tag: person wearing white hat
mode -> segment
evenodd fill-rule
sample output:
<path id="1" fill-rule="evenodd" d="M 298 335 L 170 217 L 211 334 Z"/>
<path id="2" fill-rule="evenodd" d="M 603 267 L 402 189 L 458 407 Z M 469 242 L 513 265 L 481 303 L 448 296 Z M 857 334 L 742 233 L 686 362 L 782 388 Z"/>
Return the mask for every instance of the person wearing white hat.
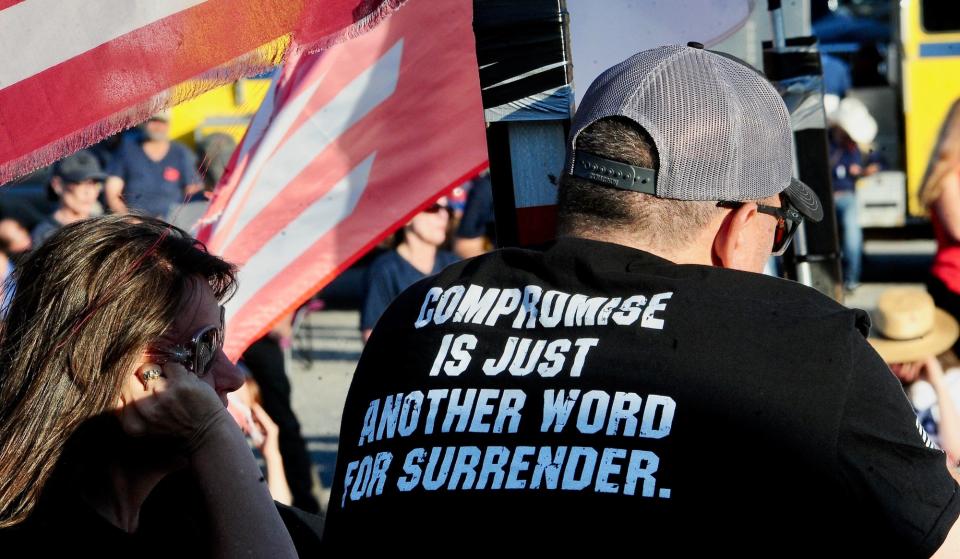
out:
<path id="1" fill-rule="evenodd" d="M 829 156 L 837 217 L 842 245 L 843 280 L 846 288 L 850 291 L 859 285 L 861 273 L 863 237 L 857 212 L 856 189 L 857 180 L 880 170 L 880 160 L 869 149 L 877 135 L 877 124 L 865 105 L 858 99 L 849 97 L 840 99 L 833 95 L 826 95 L 824 101 L 829 127 Z"/>

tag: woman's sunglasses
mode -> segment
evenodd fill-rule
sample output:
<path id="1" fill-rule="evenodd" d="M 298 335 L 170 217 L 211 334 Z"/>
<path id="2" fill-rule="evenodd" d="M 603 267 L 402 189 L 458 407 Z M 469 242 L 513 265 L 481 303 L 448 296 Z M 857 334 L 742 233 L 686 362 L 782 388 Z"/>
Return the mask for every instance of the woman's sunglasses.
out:
<path id="1" fill-rule="evenodd" d="M 777 221 L 773 244 L 771 251 L 773 256 L 779 256 L 783 255 L 803 221 L 803 217 L 790 203 L 787 197 L 781 192 L 780 197 L 782 207 L 776 207 L 757 204 L 757 211 L 775 217 Z M 742 206 L 744 202 L 736 202 L 720 201 L 717 206 L 734 209 Z"/>
<path id="2" fill-rule="evenodd" d="M 428 213 L 437 213 L 443 211 L 450 212 L 451 210 L 450 206 L 445 204 L 435 203 L 430 206 L 424 209 L 423 212 Z"/>
<path id="3" fill-rule="evenodd" d="M 202 328 L 192 336 L 189 345 L 176 345 L 166 350 L 152 350 L 147 354 L 152 358 L 160 358 L 159 364 L 169 361 L 174 361 L 179 363 L 199 377 L 203 377 L 210 371 L 218 353 L 223 347 L 224 336 L 223 331 L 225 320 L 225 308 L 220 306 L 220 325 L 209 325 Z"/>

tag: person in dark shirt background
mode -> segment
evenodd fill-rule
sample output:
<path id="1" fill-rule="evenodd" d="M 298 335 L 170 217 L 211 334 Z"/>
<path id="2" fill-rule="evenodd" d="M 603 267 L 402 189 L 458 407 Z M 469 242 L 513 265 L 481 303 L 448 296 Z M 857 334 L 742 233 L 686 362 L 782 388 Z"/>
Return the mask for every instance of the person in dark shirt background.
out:
<path id="1" fill-rule="evenodd" d="M 454 244 L 454 252 L 462 258 L 468 258 L 480 255 L 494 248 L 496 244 L 496 239 L 492 187 L 489 173 L 485 172 L 472 180 L 464 214 L 457 229 Z"/>
<path id="2" fill-rule="evenodd" d="M 8 197 L 0 202 L 0 246 L 4 252 L 16 258 L 32 249 L 31 231 L 43 219 L 43 215 L 29 203 Z"/>
<path id="3" fill-rule="evenodd" d="M 365 342 L 377 321 L 395 297 L 418 280 L 437 273 L 450 264 L 458 260 L 457 256 L 440 248 L 446 240 L 450 209 L 446 197 L 442 197 L 418 214 L 396 234 L 397 244 L 394 250 L 386 252 L 373 261 L 367 275 L 367 292 L 361 312 L 361 329 Z"/>
<path id="4" fill-rule="evenodd" d="M 153 217 L 166 218 L 172 208 L 202 189 L 201 180 L 197 172 L 195 155 L 188 147 L 169 139 L 169 111 L 153 115 L 143 126 L 143 137 L 138 141 L 125 137 L 107 169 L 106 199 L 110 209 L 115 213 L 125 213 L 129 210 L 138 210 Z"/>
<path id="5" fill-rule="evenodd" d="M 103 171 L 96 156 L 88 150 L 81 150 L 63 159 L 55 165 L 50 187 L 60 200 L 57 209 L 34 227 L 31 233 L 32 245 L 36 248 L 57 230 L 65 225 L 91 217 L 100 211 L 97 201 L 106 175 Z"/>

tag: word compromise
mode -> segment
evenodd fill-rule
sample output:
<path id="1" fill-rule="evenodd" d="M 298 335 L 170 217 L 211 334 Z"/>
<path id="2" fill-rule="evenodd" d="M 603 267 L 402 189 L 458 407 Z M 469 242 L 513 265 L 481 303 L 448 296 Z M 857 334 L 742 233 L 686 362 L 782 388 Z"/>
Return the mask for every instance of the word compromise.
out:
<path id="1" fill-rule="evenodd" d="M 628 327 L 640 320 L 640 328 L 662 329 L 665 322 L 655 314 L 664 310 L 673 293 L 669 292 L 652 295 L 649 300 L 643 294 L 626 297 L 592 297 L 582 294 L 571 294 L 553 290 L 544 291 L 542 287 L 530 284 L 522 288 L 487 288 L 472 284 L 466 287 L 457 285 L 444 289 L 436 286 L 428 290 L 414 326 L 419 329 L 429 324 L 468 323 L 498 326 L 505 317 L 513 329 L 523 329 L 586 326 L 604 326 L 610 324 Z"/>

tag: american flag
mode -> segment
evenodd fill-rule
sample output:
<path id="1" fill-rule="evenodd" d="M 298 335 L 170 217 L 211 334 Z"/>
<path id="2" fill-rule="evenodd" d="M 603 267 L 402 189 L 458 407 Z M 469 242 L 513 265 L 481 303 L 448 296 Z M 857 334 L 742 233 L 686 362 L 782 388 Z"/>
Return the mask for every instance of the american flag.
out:
<path id="1" fill-rule="evenodd" d="M 278 75 L 219 186 L 198 234 L 213 252 L 240 266 L 239 290 L 227 305 L 226 354 L 233 358 L 393 230 L 445 192 L 487 167 L 485 131 L 473 32 L 471 0 L 410 0 L 375 30 L 318 54 L 304 54 L 290 59 Z"/>
<path id="2" fill-rule="evenodd" d="M 0 0 L 0 149 L 0 184 L 144 120 L 152 113 L 221 84 L 271 67 L 280 61 L 292 36 L 302 48 L 311 49 L 326 47 L 370 29 L 404 0 L 140 0 Z"/>

